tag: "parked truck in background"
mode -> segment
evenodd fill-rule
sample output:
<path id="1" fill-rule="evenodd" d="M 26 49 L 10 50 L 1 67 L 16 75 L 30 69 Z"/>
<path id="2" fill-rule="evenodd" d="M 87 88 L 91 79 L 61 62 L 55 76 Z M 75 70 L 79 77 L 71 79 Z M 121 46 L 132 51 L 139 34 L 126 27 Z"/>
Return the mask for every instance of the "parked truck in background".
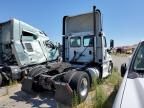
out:
<path id="1" fill-rule="evenodd" d="M 0 54 L 7 56 L 6 62 L 4 58 L 1 58 L 2 62 L 1 71 L 0 71 L 3 77 L 3 73 L 7 75 L 7 73 L 12 73 L 20 76 L 24 72 L 25 76 L 22 82 L 22 90 L 28 92 L 36 91 L 37 92 L 41 92 L 44 90 L 53 91 L 55 95 L 55 99 L 61 103 L 70 105 L 72 102 L 72 98 L 74 91 L 77 95 L 80 101 L 81 102 L 85 100 L 88 94 L 90 88 L 93 82 L 98 78 L 104 78 L 111 74 L 113 65 L 111 56 L 109 54 L 114 45 L 113 40 L 110 43 L 110 48 L 107 47 L 106 37 L 103 32 L 101 18 L 101 13 L 94 5 L 93 12 L 88 13 L 74 16 L 64 16 L 63 20 L 63 24 L 62 57 L 63 61 L 61 61 L 58 52 L 58 47 L 51 42 L 48 38 L 45 33 L 21 21 L 16 20 L 12 20 L 8 21 L 6 25 L 3 23 L 1 28 L 2 28 L 0 33 L 1 45 L 2 52 Z M 10 59 L 7 57 L 12 58 L 12 62 L 10 63 Z M 5 29 L 3 32 L 4 27 L 9 29 Z M 11 74 L 9 75 L 10 79 L 12 74 Z M 7 48 L 9 51 L 8 53 Z"/>

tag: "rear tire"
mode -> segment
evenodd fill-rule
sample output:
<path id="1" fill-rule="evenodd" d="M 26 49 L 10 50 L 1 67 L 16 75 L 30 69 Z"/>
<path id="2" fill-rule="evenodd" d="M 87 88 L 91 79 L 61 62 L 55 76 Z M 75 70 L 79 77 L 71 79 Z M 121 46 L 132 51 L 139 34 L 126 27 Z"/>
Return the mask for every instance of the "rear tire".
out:
<path id="1" fill-rule="evenodd" d="M 33 83 L 32 86 L 32 90 L 39 93 L 39 92 L 43 92 L 44 90 L 42 86 L 35 83 Z"/>
<path id="2" fill-rule="evenodd" d="M 78 71 L 73 77 L 71 80 L 69 84 L 74 91 L 75 91 L 78 96 L 79 102 L 83 102 L 86 98 L 88 95 L 89 90 L 90 86 L 90 82 L 88 74 L 84 72 L 80 71 Z"/>

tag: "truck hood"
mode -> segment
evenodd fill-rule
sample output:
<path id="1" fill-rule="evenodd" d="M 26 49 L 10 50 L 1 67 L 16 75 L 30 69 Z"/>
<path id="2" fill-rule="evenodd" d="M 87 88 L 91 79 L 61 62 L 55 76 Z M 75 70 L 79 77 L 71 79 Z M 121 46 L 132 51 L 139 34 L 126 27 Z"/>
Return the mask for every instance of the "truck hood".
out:
<path id="1" fill-rule="evenodd" d="M 132 78 L 127 78 L 125 88 L 123 94 L 123 96 L 121 102 L 121 108 L 144 108 L 144 78 L 134 78 L 130 79 Z"/>

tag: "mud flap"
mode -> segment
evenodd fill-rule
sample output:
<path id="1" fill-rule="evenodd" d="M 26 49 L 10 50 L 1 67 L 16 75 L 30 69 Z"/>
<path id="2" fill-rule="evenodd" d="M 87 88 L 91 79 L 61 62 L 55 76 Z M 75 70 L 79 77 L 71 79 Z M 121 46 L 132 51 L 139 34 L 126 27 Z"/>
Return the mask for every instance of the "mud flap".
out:
<path id="1" fill-rule="evenodd" d="M 21 89 L 26 92 L 31 93 L 33 92 L 32 87 L 32 83 L 33 81 L 31 77 L 25 77 L 22 82 L 22 88 Z"/>
<path id="2" fill-rule="evenodd" d="M 55 96 L 56 101 L 65 105 L 67 105 L 71 106 L 72 104 L 73 91 L 69 85 L 70 84 L 66 83 L 56 82 L 55 85 L 56 89 Z"/>

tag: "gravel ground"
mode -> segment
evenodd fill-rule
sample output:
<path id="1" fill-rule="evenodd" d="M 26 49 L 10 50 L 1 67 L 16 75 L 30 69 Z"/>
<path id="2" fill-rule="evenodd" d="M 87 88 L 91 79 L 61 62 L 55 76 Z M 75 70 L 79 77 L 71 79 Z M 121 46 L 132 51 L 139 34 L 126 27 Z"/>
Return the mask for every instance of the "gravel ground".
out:
<path id="1" fill-rule="evenodd" d="M 56 102 L 53 98 L 53 94 L 51 93 L 42 93 L 38 95 L 34 94 L 28 94 L 22 91 L 21 90 L 21 84 L 16 84 L 18 85 L 15 85 L 9 88 L 8 94 L 9 95 L 0 97 L 0 108 L 57 108 L 57 106 Z"/>
<path id="2" fill-rule="evenodd" d="M 53 95 L 52 93 L 42 93 L 38 95 L 34 94 L 28 94 L 22 91 L 21 90 L 21 84 L 16 84 L 18 85 L 13 86 L 8 89 L 8 95 L 0 97 L 0 108 L 58 108 L 57 106 L 57 102 L 54 100 Z M 113 60 L 114 66 L 118 68 L 120 72 L 120 68 L 121 64 L 128 61 L 128 57 L 116 56 L 114 55 L 112 56 Z M 68 108 L 68 107 L 61 105 L 61 108 Z M 89 100 L 89 98 L 86 99 Z"/>

